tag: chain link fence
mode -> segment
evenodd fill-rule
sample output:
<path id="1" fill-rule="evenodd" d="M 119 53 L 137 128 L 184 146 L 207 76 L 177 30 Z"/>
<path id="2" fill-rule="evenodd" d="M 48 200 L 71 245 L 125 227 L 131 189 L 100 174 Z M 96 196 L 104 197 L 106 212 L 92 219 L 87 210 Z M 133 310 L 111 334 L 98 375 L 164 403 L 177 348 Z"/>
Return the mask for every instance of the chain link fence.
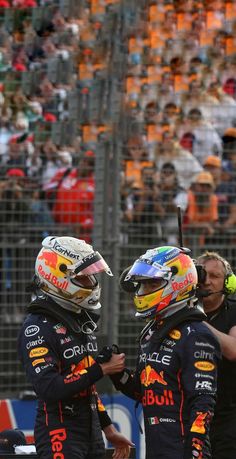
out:
<path id="1" fill-rule="evenodd" d="M 138 334 L 144 324 L 136 319 L 132 297 L 120 290 L 119 279 L 120 273 L 148 248 L 170 243 L 170 233 L 174 242 L 178 244 L 178 225 L 176 207 L 168 210 L 165 219 L 159 212 L 159 202 L 151 183 L 147 179 L 147 193 L 142 199 L 142 207 L 136 206 L 140 198 L 138 187 L 131 187 L 129 182 L 124 181 L 127 163 L 130 158 L 128 147 L 129 138 L 142 136 L 144 127 L 142 123 L 137 122 L 124 109 L 123 101 L 124 97 L 128 55 L 128 38 L 136 23 L 142 20 L 147 1 L 141 0 L 124 0 L 109 9 L 100 44 L 110 56 L 109 65 L 105 73 L 97 75 L 89 92 L 84 91 L 80 81 L 68 94 L 68 119 L 55 122 L 49 130 L 41 130 L 41 123 L 35 123 L 35 142 L 41 142 L 50 137 L 62 144 L 79 134 L 82 140 L 87 127 L 95 121 L 95 125 L 100 127 L 100 136 L 95 144 L 84 141 L 85 149 L 95 148 L 95 197 L 93 205 L 94 223 L 92 234 L 80 233 L 76 225 L 70 224 L 66 225 L 39 219 L 31 220 L 37 206 L 38 217 L 46 216 L 46 210 L 42 207 L 41 192 L 36 183 L 32 193 L 26 186 L 23 193 L 10 182 L 5 194 L 1 194 L 0 205 L 0 301 L 0 393 L 2 397 L 18 396 L 24 391 L 31 389 L 27 383 L 17 355 L 17 335 L 25 314 L 30 295 L 27 291 L 27 285 L 33 276 L 35 258 L 41 247 L 41 241 L 45 235 L 67 235 L 90 238 L 95 248 L 100 251 L 110 266 L 115 277 L 109 279 L 105 276 L 101 278 L 102 290 L 102 305 L 100 326 L 98 334 L 101 345 L 116 343 L 127 356 L 127 366 L 135 367 Z M 233 226 L 230 230 L 219 233 L 217 238 L 206 238 L 199 243 L 199 235 L 183 221 L 183 244 L 191 248 L 194 258 L 205 249 L 218 250 L 231 264 L 235 270 L 235 240 L 236 232 Z M 30 94 L 37 85 L 38 73 L 36 71 L 27 73 L 19 80 L 15 81 L 13 73 L 8 71 L 10 91 L 20 84 Z M 51 79 L 61 74 L 65 83 L 72 70 L 72 62 L 68 61 L 65 65 L 57 59 L 47 66 L 47 71 Z M 33 13 L 33 21 L 40 29 L 45 13 L 45 8 L 37 8 Z M 74 1 L 60 2 L 66 15 L 78 4 Z M 10 12 L 3 17 L 10 31 L 13 26 L 14 18 Z M 143 168 L 148 175 L 150 165 L 147 161 Z M 112 390 L 110 386 L 104 386 L 104 391 Z M 169 196 L 165 195 L 161 201 L 166 202 Z M 185 169 L 186 165 L 182 163 L 180 168 Z M 79 2 L 85 7 L 87 2 Z M 104 126 L 108 126 L 109 130 L 103 130 Z"/>

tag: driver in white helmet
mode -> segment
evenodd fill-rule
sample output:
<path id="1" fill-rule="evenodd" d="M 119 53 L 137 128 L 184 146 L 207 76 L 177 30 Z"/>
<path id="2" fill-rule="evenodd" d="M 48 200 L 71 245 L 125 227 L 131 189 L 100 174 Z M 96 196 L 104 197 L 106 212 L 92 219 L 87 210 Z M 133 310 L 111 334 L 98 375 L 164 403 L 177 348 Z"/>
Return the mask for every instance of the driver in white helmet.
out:
<path id="1" fill-rule="evenodd" d="M 108 374 L 114 374 L 124 369 L 125 354 L 110 354 L 106 357 L 104 352 L 99 354 L 95 334 L 97 316 L 96 312 L 100 307 L 100 287 L 95 274 L 102 272 L 112 276 L 111 270 L 101 255 L 83 240 L 72 237 L 60 237 L 48 236 L 43 240 L 41 249 L 36 258 L 34 279 L 31 286 L 32 297 L 27 316 L 20 331 L 18 342 L 19 354 L 27 376 L 38 398 L 38 403 L 34 434 L 38 459 L 105 459 L 105 450 L 102 429 L 108 441 L 115 447 L 113 459 L 129 458 L 130 448 L 133 444 L 114 427 L 96 391 L 95 383 Z"/>
<path id="2" fill-rule="evenodd" d="M 196 298 L 198 279 L 196 267 L 189 254 L 190 250 L 169 246 L 150 249 L 125 270 L 121 277 L 121 286 L 128 292 L 132 293 L 136 309 L 136 317 L 145 319 L 147 323 L 140 335 L 136 372 L 125 369 L 122 373 L 110 376 L 116 388 L 142 404 L 144 419 L 146 454 L 146 459 L 210 459 L 209 428 L 214 411 L 217 384 L 217 366 L 220 355 L 220 349 L 218 341 L 203 321 L 206 317 Z"/>

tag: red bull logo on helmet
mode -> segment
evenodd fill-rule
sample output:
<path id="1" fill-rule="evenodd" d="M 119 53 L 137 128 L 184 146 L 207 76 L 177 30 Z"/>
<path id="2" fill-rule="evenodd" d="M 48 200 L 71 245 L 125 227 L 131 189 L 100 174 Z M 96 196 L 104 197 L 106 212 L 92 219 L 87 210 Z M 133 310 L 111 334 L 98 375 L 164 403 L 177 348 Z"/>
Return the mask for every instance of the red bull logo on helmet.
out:
<path id="1" fill-rule="evenodd" d="M 38 273 L 46 280 L 52 284 L 56 287 L 62 290 L 67 290 L 68 286 L 68 281 L 64 280 L 63 281 L 59 281 L 57 277 L 51 273 L 46 273 L 44 270 L 42 265 L 39 265 L 38 268 Z"/>
<path id="2" fill-rule="evenodd" d="M 172 283 L 172 287 L 174 291 L 177 291 L 182 289 L 190 284 L 194 283 L 194 277 L 192 273 L 188 273 L 187 275 L 182 282 L 176 282 L 176 281 Z"/>
<path id="3" fill-rule="evenodd" d="M 58 255 L 55 253 L 51 251 L 49 251 L 43 250 L 41 254 L 38 258 L 40 260 L 44 260 L 46 266 L 55 270 L 57 267 L 58 259 Z"/>

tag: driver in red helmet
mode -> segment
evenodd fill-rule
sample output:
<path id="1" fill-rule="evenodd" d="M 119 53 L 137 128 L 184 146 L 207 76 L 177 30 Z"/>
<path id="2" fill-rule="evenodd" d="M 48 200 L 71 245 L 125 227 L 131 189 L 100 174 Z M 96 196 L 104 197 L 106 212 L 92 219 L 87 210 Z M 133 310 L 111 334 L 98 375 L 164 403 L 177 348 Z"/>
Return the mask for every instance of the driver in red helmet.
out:
<path id="1" fill-rule="evenodd" d="M 127 291 L 133 293 L 137 316 L 148 321 L 140 335 L 137 365 L 135 372 L 125 369 L 120 374 L 112 375 L 111 378 L 116 388 L 142 404 L 145 430 L 146 459 L 210 459 L 209 429 L 215 406 L 217 381 L 217 365 L 221 355 L 218 341 L 203 321 L 206 317 L 196 298 L 196 290 L 198 282 L 198 276 L 195 264 L 189 254 L 190 250 L 169 246 L 165 246 L 149 250 L 121 275 L 121 286 Z"/>

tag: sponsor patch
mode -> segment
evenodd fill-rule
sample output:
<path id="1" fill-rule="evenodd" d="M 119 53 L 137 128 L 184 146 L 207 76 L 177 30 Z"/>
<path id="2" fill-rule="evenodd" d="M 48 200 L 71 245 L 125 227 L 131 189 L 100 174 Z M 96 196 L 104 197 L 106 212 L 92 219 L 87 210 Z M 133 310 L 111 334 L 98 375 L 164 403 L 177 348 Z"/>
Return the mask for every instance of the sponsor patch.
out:
<path id="1" fill-rule="evenodd" d="M 179 331 L 180 330 L 174 329 L 170 331 L 169 335 L 172 339 L 179 340 L 181 337 L 181 332 Z"/>
<path id="2" fill-rule="evenodd" d="M 33 361 L 32 362 L 32 366 L 35 366 L 45 362 L 45 359 L 43 358 L 39 359 L 37 359 Z"/>
<path id="3" fill-rule="evenodd" d="M 197 381 L 195 385 L 195 389 L 205 389 L 211 391 L 212 391 L 212 382 L 210 381 Z"/>
<path id="4" fill-rule="evenodd" d="M 38 336 L 38 339 L 37 340 L 29 341 L 31 342 L 27 343 L 26 348 L 28 350 L 32 347 L 36 346 L 40 346 L 42 345 L 44 341 L 43 337 Z"/>
<path id="5" fill-rule="evenodd" d="M 148 419 L 149 425 L 154 425 L 159 424 L 159 420 L 158 417 L 154 416 L 156 417 L 149 417 Z"/>
<path id="6" fill-rule="evenodd" d="M 197 361 L 199 362 L 195 362 L 194 365 L 198 370 L 205 371 L 213 371 L 215 367 L 216 366 L 212 363 L 207 361 Z"/>
<path id="7" fill-rule="evenodd" d="M 206 430 L 205 425 L 207 420 L 208 414 L 207 412 L 203 413 L 204 412 L 199 412 L 198 411 L 197 416 L 192 425 L 190 431 L 193 432 L 203 434 L 205 434 Z"/>
<path id="8" fill-rule="evenodd" d="M 147 387 L 152 384 L 156 383 L 156 382 L 163 385 L 167 385 L 167 382 L 165 381 L 163 371 L 162 371 L 159 373 L 158 373 L 149 365 L 147 365 L 142 371 L 140 375 L 140 380 L 141 384 Z"/>
<path id="9" fill-rule="evenodd" d="M 29 356 L 29 357 L 33 358 L 36 357 L 40 357 L 47 354 L 48 352 L 48 348 L 42 347 L 37 347 L 39 348 L 35 348 L 30 351 Z"/>
<path id="10" fill-rule="evenodd" d="M 39 331 L 40 330 L 38 326 L 36 325 L 32 325 L 28 326 L 25 330 L 24 334 L 26 337 L 30 337 L 36 335 Z"/>
<path id="11" fill-rule="evenodd" d="M 58 324 L 53 327 L 55 330 L 57 334 L 66 334 L 67 330 L 65 326 L 61 324 Z"/>

